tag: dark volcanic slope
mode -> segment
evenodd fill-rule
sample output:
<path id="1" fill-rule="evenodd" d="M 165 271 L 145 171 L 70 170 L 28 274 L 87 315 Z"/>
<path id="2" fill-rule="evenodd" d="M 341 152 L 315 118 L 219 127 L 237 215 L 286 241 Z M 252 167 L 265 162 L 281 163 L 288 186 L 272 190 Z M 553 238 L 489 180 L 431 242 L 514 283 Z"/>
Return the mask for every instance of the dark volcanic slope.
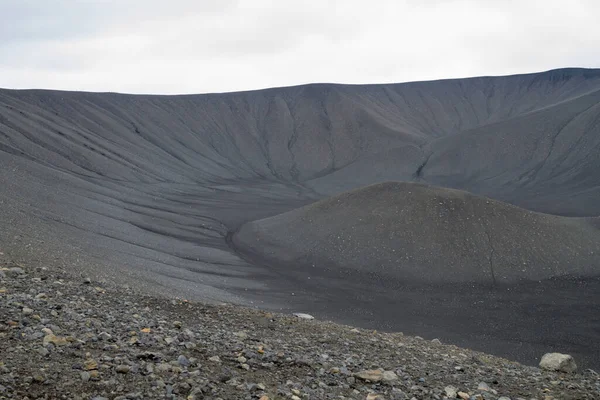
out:
<path id="1" fill-rule="evenodd" d="M 560 217 L 533 212 L 457 190 L 438 188 L 416 183 L 383 183 L 344 193 L 280 215 L 245 224 L 233 238 L 234 243 L 245 251 L 262 255 L 273 263 L 293 269 L 310 267 L 338 269 L 350 269 L 408 282 L 446 283 L 469 282 L 494 284 L 512 283 L 522 280 L 539 280 L 568 275 L 583 276 L 600 276 L 600 230 L 592 224 L 593 219 Z"/>
<path id="2" fill-rule="evenodd" d="M 498 331 L 502 339 L 516 331 L 522 339 L 528 334 L 517 329 L 499 330 L 481 309 L 477 326 L 469 325 L 468 311 L 477 303 L 466 295 L 441 302 L 456 305 L 457 315 L 433 303 L 423 303 L 423 295 L 400 299 L 404 313 L 393 312 L 385 305 L 399 292 L 374 279 L 334 271 L 325 279 L 309 284 L 303 269 L 292 276 L 265 266 L 264 260 L 245 261 L 232 251 L 225 238 L 246 222 L 280 214 L 334 194 L 370 184 L 394 180 L 415 181 L 466 190 L 532 210 L 572 216 L 600 216 L 600 70 L 564 69 L 535 74 L 384 85 L 353 86 L 321 84 L 239 93 L 177 96 L 142 96 L 105 93 L 0 90 L 0 249 L 29 263 L 44 265 L 61 264 L 122 282 L 170 294 L 218 301 L 261 302 L 262 306 L 302 308 L 370 326 L 438 333 L 442 326 L 450 339 L 468 338 L 467 345 L 490 344 L 484 335 Z M 558 290 L 564 295 L 547 300 L 552 304 L 572 305 L 572 321 L 552 307 L 545 308 L 560 325 L 592 327 L 574 332 L 582 355 L 598 337 L 590 309 L 598 310 L 597 296 L 581 297 L 580 288 L 565 287 Z M 572 342 L 573 335 L 534 336 L 529 341 L 546 345 L 557 337 L 555 348 Z M 490 250 L 480 238 L 474 248 L 485 251 L 469 259 L 485 261 L 479 271 L 488 271 Z M 448 331 L 449 320 L 436 314 L 438 309 L 456 317 L 464 326 L 454 336 Z M 369 303 L 355 293 L 365 288 L 381 296 Z M 507 323 L 515 315 L 528 316 L 531 310 L 496 317 Z M 529 317 L 548 332 L 561 329 Z M 514 298 L 527 305 L 547 297 Z M 546 348 L 531 348 L 534 355 Z M 421 319 L 410 318 L 410 309 Z"/>

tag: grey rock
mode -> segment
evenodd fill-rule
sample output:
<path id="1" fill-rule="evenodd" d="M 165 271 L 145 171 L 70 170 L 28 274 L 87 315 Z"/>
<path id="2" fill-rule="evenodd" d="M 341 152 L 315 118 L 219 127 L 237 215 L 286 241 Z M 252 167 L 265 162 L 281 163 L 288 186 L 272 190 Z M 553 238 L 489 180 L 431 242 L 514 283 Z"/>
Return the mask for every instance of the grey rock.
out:
<path id="1" fill-rule="evenodd" d="M 449 399 L 453 399 L 457 397 L 458 390 L 456 387 L 452 386 L 447 386 L 444 388 L 444 392 Z"/>
<path id="2" fill-rule="evenodd" d="M 573 357 L 567 354 L 555 353 L 546 353 L 542 358 L 538 366 L 542 369 L 550 371 L 556 371 L 568 373 L 572 373 L 577 370 L 577 366 Z"/>
<path id="3" fill-rule="evenodd" d="M 25 272 L 22 268 L 18 267 L 12 267 L 5 271 L 6 276 L 14 278 L 25 274 Z"/>
<path id="4" fill-rule="evenodd" d="M 115 369 L 116 372 L 118 373 L 125 374 L 129 373 L 131 369 L 130 366 L 126 365 L 118 365 Z"/>
<path id="5" fill-rule="evenodd" d="M 177 360 L 179 365 L 186 367 L 190 365 L 190 361 L 184 355 L 180 355 Z"/>
<path id="6" fill-rule="evenodd" d="M 398 376 L 392 371 L 384 371 L 382 375 L 382 382 L 389 384 L 391 384 L 397 381 L 398 380 Z"/>
<path id="7" fill-rule="evenodd" d="M 87 371 L 83 371 L 81 372 L 80 373 L 80 377 L 83 382 L 88 382 L 90 379 L 91 378 L 91 374 Z"/>

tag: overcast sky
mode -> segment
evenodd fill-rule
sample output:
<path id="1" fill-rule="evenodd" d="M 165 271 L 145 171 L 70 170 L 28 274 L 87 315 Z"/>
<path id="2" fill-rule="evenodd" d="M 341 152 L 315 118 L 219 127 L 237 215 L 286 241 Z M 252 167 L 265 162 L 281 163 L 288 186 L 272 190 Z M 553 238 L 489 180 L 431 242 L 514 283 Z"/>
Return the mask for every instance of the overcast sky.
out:
<path id="1" fill-rule="evenodd" d="M 444 78 L 533 72 L 568 66 L 600 67 L 600 0 L 373 0 L 367 1 L 339 0 L 0 0 L 0 88 L 52 88 L 70 90 L 110 91 L 141 93 L 199 93 L 242 90 L 316 82 L 364 83 L 400 82 Z"/>

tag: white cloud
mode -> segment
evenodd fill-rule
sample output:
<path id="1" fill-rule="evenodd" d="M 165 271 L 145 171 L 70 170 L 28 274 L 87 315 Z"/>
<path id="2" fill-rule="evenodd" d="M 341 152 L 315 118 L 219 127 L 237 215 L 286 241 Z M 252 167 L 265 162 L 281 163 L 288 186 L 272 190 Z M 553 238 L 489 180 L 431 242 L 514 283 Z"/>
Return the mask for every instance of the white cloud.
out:
<path id="1" fill-rule="evenodd" d="M 278 0 L 203 1 L 107 0 L 60 0 L 52 2 L 27 0 L 4 0 L 0 8 L 0 87 L 31 88 L 31 87 L 147 93 L 191 93 L 240 90 L 315 82 L 338 82 L 351 83 L 394 82 L 480 75 L 493 75 L 537 71 L 568 66 L 600 67 L 600 28 L 594 19 L 600 12 L 600 4 L 593 0 L 563 1 L 516 0 L 378 1 L 307 0 L 302 2 Z"/>

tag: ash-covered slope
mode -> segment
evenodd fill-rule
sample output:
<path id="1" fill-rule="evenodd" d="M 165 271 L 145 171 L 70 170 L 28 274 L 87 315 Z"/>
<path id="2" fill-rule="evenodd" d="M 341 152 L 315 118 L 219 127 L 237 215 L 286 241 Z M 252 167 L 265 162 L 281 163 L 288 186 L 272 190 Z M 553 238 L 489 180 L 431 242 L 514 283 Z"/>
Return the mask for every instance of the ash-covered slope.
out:
<path id="1" fill-rule="evenodd" d="M 17 249 L 29 247 L 60 260 L 73 255 L 68 265 L 98 265 L 103 272 L 110 263 L 119 277 L 126 266 L 152 281 L 160 279 L 206 297 L 222 298 L 214 287 L 248 286 L 245 277 L 256 270 L 230 252 L 224 236 L 245 222 L 278 214 L 339 192 L 374 183 L 392 180 L 414 180 L 467 189 L 532 209 L 584 216 L 600 214 L 597 192 L 600 182 L 598 159 L 600 70 L 565 69 L 536 74 L 380 85 L 338 85 L 320 84 L 237 93 L 177 96 L 157 96 L 27 90 L 0 90 L 0 193 L 3 203 L 1 241 Z"/>
<path id="2" fill-rule="evenodd" d="M 600 230 L 591 223 L 591 219 L 562 217 L 532 212 L 504 203 L 456 190 L 434 187 L 417 183 L 395 183 L 391 182 L 370 186 L 338 195 L 280 215 L 245 224 L 233 238 L 234 243 L 244 251 L 263 256 L 283 268 L 310 267 L 337 269 L 351 269 L 408 282 L 446 283 L 469 282 L 496 284 L 516 282 L 522 280 L 541 280 L 564 275 L 585 276 L 600 276 Z"/>
<path id="3" fill-rule="evenodd" d="M 151 291 L 204 300 L 227 301 L 298 310 L 361 325 L 427 335 L 531 362 L 549 347 L 579 354 L 591 365 L 600 365 L 600 354 L 592 345 L 600 340 L 598 279 L 490 291 L 490 250 L 478 225 L 469 225 L 474 255 L 466 244 L 459 254 L 468 265 L 481 261 L 473 278 L 485 282 L 485 288 L 457 291 L 454 285 L 430 290 L 399 288 L 397 279 L 380 280 L 369 271 L 331 269 L 320 279 L 314 268 L 270 268 L 259 260 L 241 258 L 229 247 L 228 234 L 245 223 L 290 211 L 328 196 L 370 184 L 394 180 L 414 181 L 464 189 L 533 210 L 569 215 L 592 216 L 600 215 L 599 114 L 600 70 L 566 69 L 534 74 L 381 85 L 340 85 L 320 84 L 238 93 L 176 96 L 157 96 L 27 90 L 0 90 L 0 248 L 28 265 L 59 266 Z M 572 268 L 582 273 L 589 271 L 585 265 L 561 265 L 565 257 L 536 240 L 535 232 L 515 232 L 522 257 L 559 263 L 533 269 L 532 277 Z M 574 240 L 583 223 L 552 225 L 553 217 L 543 217 L 543 231 L 553 241 L 563 233 Z M 493 264 L 512 260 L 500 246 L 491 258 Z M 501 216 L 489 216 L 482 226 L 495 225 Z M 593 232 L 570 250 L 579 248 L 593 238 Z M 573 256 L 578 261 L 587 257 L 581 251 Z M 446 229 L 443 234 L 463 234 Z M 456 258 L 454 268 L 463 268 Z"/>
<path id="4" fill-rule="evenodd" d="M 597 145 L 600 70 L 566 69 L 536 74 L 400 84 L 354 86 L 321 84 L 238 93 L 180 96 L 139 96 L 103 93 L 84 93 L 45 91 L 0 91 L 0 126 L 2 150 L 54 168 L 83 176 L 131 182 L 201 183 L 251 179 L 291 183 L 306 182 L 321 193 L 362 186 L 383 179 L 426 179 L 429 175 L 438 183 L 448 176 L 461 175 L 465 178 L 449 180 L 454 186 L 473 182 L 472 175 L 485 168 L 484 181 L 495 173 L 504 173 L 507 165 L 519 170 L 519 175 L 540 170 L 540 176 L 528 175 L 528 186 L 534 186 L 553 179 L 552 170 L 557 174 L 587 158 Z M 478 154 L 457 155 L 452 146 L 472 145 L 476 136 L 486 149 L 511 147 L 511 155 L 499 151 L 494 159 L 481 160 Z M 588 159 L 579 172 L 592 172 L 598 165 Z M 564 153 L 574 147 L 579 151 L 566 160 Z M 514 165 L 515 161 L 534 157 L 532 162 Z M 435 169 L 450 167 L 443 177 Z M 506 178 L 502 183 L 517 184 Z M 432 145 L 442 138 L 442 145 Z"/>

